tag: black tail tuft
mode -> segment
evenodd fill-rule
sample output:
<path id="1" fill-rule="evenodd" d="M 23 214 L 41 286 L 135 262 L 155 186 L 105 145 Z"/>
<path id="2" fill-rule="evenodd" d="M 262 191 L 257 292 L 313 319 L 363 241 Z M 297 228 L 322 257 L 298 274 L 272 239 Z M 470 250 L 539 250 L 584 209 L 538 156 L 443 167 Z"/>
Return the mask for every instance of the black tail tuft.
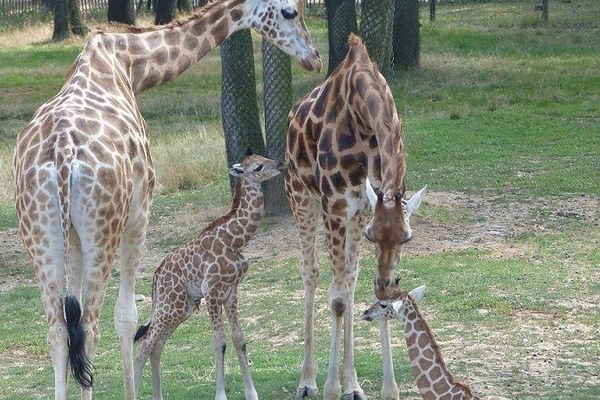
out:
<path id="1" fill-rule="evenodd" d="M 135 335 L 134 339 L 134 343 L 136 342 L 144 336 L 147 332 L 150 327 L 151 323 L 152 322 L 148 322 L 148 323 L 139 327 Z"/>
<path id="2" fill-rule="evenodd" d="M 78 300 L 72 295 L 67 295 L 65 299 L 64 308 L 69 341 L 69 359 L 72 373 L 74 377 L 84 389 L 92 387 L 93 379 L 92 365 L 85 353 L 85 343 L 86 335 L 81 322 L 81 308 Z"/>

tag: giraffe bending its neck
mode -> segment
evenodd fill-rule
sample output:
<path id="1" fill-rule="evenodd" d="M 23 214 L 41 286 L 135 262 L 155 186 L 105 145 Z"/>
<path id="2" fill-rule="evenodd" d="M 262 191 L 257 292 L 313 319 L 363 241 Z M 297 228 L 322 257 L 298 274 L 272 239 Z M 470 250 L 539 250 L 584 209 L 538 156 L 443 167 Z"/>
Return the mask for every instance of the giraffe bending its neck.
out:
<path id="1" fill-rule="evenodd" d="M 286 168 L 283 164 L 256 155 L 247 157 L 241 164 L 234 165 L 229 172 L 237 178 L 232 208 L 226 215 L 212 222 L 195 240 L 166 257 L 154 273 L 150 321 L 139 329 L 135 339 L 141 341 L 135 364 L 135 383 L 138 394 L 142 371 L 147 358 L 151 356 L 151 362 L 154 400 L 162 399 L 160 384 L 160 358 L 166 341 L 180 324 L 187 320 L 204 297 L 213 329 L 213 344 L 216 366 L 216 400 L 225 400 L 224 366 L 225 338 L 221 314 L 223 305 L 231 325 L 233 342 L 235 346 L 244 382 L 246 400 L 258 399 L 251 377 L 246 354 L 246 343 L 237 318 L 237 289 L 249 266 L 240 252 L 258 228 L 264 211 L 261 183 L 277 175 Z"/>
<path id="2" fill-rule="evenodd" d="M 342 322 L 344 326 L 343 364 L 344 398 L 361 399 L 365 396 L 359 385 L 353 363 L 353 309 L 361 236 L 371 214 L 369 199 L 373 197 L 373 217 L 366 231 L 366 237 L 375 243 L 378 263 L 375 280 L 375 292 L 378 298 L 386 298 L 396 285 L 393 270 L 399 259 L 402 244 L 413 236 L 409 226 L 409 216 L 419 205 L 424 191 L 415 194 L 408 203 L 404 197 L 404 183 L 405 165 L 402 125 L 389 86 L 369 57 L 367 50 L 358 37 L 350 35 L 350 48 L 346 57 L 333 73 L 291 109 L 286 156 L 289 168 L 286 184 L 286 190 L 298 229 L 303 257 L 302 272 L 305 290 L 305 354 L 297 397 L 312 397 L 317 393 L 313 322 L 315 292 L 319 273 L 315 250 L 316 230 L 319 217 L 323 217 L 333 272 L 333 279 L 328 295 L 328 302 L 333 313 L 331 345 L 328 374 L 324 389 L 324 399 L 339 399 L 341 392 L 339 380 L 339 346 Z M 385 399 L 398 399 L 398 391 L 393 375 L 387 321 L 382 321 L 381 328 L 385 377 L 381 396 Z M 370 182 L 377 188 L 379 195 L 374 194 Z"/>
<path id="3" fill-rule="evenodd" d="M 172 79 L 188 69 L 211 50 L 219 45 L 234 32 L 248 28 L 253 28 L 283 51 L 296 57 L 304 68 L 311 70 L 320 70 L 322 62 L 318 52 L 313 48 L 302 14 L 304 2 L 299 0 L 222 0 L 213 2 L 189 17 L 164 26 L 144 28 L 139 28 L 120 25 L 97 30 L 89 41 L 72 68 L 72 72 L 76 73 L 81 69 L 89 73 L 87 67 L 91 63 L 99 74 L 99 84 L 105 83 L 109 87 L 124 85 L 135 93 L 145 90 Z M 112 70 L 116 76 L 112 78 Z"/>
<path id="4" fill-rule="evenodd" d="M 444 360 L 439 346 L 429 326 L 418 310 L 416 302 L 422 298 L 426 288 L 422 286 L 408 293 L 397 288 L 389 300 L 380 300 L 363 313 L 363 317 L 366 321 L 397 319 L 401 321 L 403 325 L 405 338 L 411 363 L 413 375 L 420 393 L 424 400 L 483 400 L 475 395 L 469 385 L 456 379 L 447 366 Z M 482 399 L 484 400 L 508 400 L 498 396 L 488 396 Z"/>
<path id="5" fill-rule="evenodd" d="M 100 31 L 92 36 L 75 62 L 61 91 L 37 110 L 29 124 L 19 133 L 13 157 L 13 173 L 16 185 L 16 207 L 22 241 L 34 265 L 49 326 L 47 337 L 54 369 L 55 399 L 66 399 L 68 364 L 82 388 L 82 398 L 89 399 L 92 395 L 92 365 L 99 338 L 98 321 L 115 254 L 121 246 L 120 288 L 115 307 L 114 321 L 121 347 L 125 395 L 128 400 L 134 399 L 132 345 L 138 313 L 134 301 L 135 277 L 150 215 L 151 197 L 155 180 L 148 140 L 148 131 L 135 100 L 136 93 L 177 76 L 236 30 L 252 27 L 285 51 L 299 58 L 307 69 L 320 69 L 321 61 L 311 44 L 302 16 L 303 0 L 221 0 L 213 3 L 187 19 L 162 27 L 146 29 L 122 28 L 123 32 Z"/>

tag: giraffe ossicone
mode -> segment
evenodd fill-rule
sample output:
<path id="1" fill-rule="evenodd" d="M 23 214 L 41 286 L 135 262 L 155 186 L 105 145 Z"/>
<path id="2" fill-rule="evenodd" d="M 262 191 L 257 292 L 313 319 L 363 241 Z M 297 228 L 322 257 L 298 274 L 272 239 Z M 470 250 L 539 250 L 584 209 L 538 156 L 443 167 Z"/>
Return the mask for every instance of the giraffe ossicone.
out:
<path id="1" fill-rule="evenodd" d="M 226 346 L 222 313 L 224 307 L 230 323 L 233 341 L 237 354 L 243 379 L 246 400 L 257 400 L 258 396 L 251 378 L 244 335 L 237 318 L 238 286 L 248 270 L 248 265 L 241 252 L 258 228 L 264 212 L 264 204 L 261 183 L 278 175 L 287 168 L 285 164 L 256 155 L 251 155 L 229 169 L 229 173 L 236 177 L 235 191 L 231 208 L 228 213 L 209 224 L 196 239 L 173 252 L 164 259 L 153 275 L 152 302 L 149 322 L 138 329 L 135 339 L 140 345 L 135 361 L 135 385 L 138 396 L 143 368 L 147 359 L 151 358 L 153 400 L 162 400 L 160 369 L 160 358 L 167 340 L 179 325 L 187 320 L 203 299 L 207 307 L 213 331 L 213 345 L 216 368 L 216 400 L 225 400 L 224 363 L 224 354 Z"/>
<path id="2" fill-rule="evenodd" d="M 488 396 L 483 398 L 476 395 L 467 383 L 457 380 L 448 368 L 436 339 L 427 322 L 421 314 L 416 303 L 423 298 L 426 290 L 425 286 L 421 286 L 412 290 L 408 293 L 398 288 L 389 299 L 379 300 L 363 313 L 363 319 L 367 321 L 380 320 L 391 320 L 396 319 L 401 321 L 408 352 L 411 363 L 413 375 L 420 393 L 424 400 L 508 400 L 499 396 Z"/>

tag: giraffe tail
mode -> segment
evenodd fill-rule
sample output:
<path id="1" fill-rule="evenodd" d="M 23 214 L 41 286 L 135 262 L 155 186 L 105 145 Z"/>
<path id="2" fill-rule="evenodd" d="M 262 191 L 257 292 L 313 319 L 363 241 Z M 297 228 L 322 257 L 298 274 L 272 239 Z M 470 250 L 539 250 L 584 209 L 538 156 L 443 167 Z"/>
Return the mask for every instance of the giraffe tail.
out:
<path id="1" fill-rule="evenodd" d="M 81 308 L 79 302 L 75 296 L 71 295 L 67 295 L 65 299 L 64 308 L 65 318 L 67 327 L 69 342 L 68 348 L 69 350 L 69 358 L 71 370 L 74 377 L 83 388 L 90 388 L 93 383 L 93 373 L 91 363 L 87 357 L 85 351 L 85 342 L 86 334 L 80 321 L 81 317 Z"/>
<path id="2" fill-rule="evenodd" d="M 64 303 L 64 314 L 68 335 L 68 347 L 70 368 L 74 377 L 83 388 L 90 388 L 93 383 L 93 368 L 85 349 L 86 333 L 81 322 L 82 311 L 79 300 L 72 293 L 67 293 Z M 62 145 L 55 148 L 55 165 L 57 173 L 57 183 L 58 187 L 61 227 L 64 245 L 65 265 L 69 265 L 70 261 L 69 252 L 69 231 L 71 227 L 70 212 L 70 200 L 73 163 L 75 159 L 72 143 L 68 134 L 62 132 L 57 139 Z"/>
<path id="3" fill-rule="evenodd" d="M 134 337 L 134 343 L 136 342 L 144 336 L 147 332 L 150 327 L 151 323 L 151 321 L 148 322 L 148 323 L 139 327 Z"/>
<path id="4" fill-rule="evenodd" d="M 155 290 L 157 282 L 157 278 L 158 274 L 157 273 L 162 266 L 162 262 L 161 264 L 154 273 L 152 287 L 151 292 L 151 296 L 152 300 L 149 320 L 147 323 L 139 327 L 134 337 L 134 343 L 138 342 L 141 338 L 145 336 L 152 324 L 153 320 L 156 299 L 155 296 Z"/>

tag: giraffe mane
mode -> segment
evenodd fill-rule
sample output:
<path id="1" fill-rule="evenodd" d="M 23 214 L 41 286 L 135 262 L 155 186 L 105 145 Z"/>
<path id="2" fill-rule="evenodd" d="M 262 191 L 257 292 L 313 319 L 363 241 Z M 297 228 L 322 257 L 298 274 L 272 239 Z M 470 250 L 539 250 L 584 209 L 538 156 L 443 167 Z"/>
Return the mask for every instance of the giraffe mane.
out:
<path id="1" fill-rule="evenodd" d="M 240 205 L 241 199 L 241 194 L 242 178 L 238 177 L 235 182 L 234 193 L 231 209 L 224 215 L 214 220 L 207 226 L 202 230 L 198 237 L 200 237 L 211 230 L 220 225 L 231 219 L 237 211 Z"/>
<path id="2" fill-rule="evenodd" d="M 169 29 L 179 27 L 188 22 L 197 18 L 203 14 L 222 4 L 229 0 L 211 0 L 210 2 L 201 8 L 185 16 L 176 19 L 168 24 L 162 25 L 147 26 L 143 27 L 133 26 L 121 23 L 111 23 L 97 26 L 94 31 L 93 34 L 112 33 L 143 33 Z"/>
<path id="3" fill-rule="evenodd" d="M 432 331 L 425 319 L 421 317 L 421 319 L 425 328 L 425 333 L 429 338 L 432 348 L 439 361 L 439 366 L 447 375 L 451 384 L 461 387 L 468 393 L 472 396 L 474 396 L 473 390 L 469 384 L 463 381 L 456 378 L 455 376 L 448 368 L 444 358 L 443 357 L 440 347 Z M 420 312 L 417 305 L 417 302 L 410 293 L 406 293 L 406 295 L 411 301 L 413 307 L 418 315 L 421 316 Z"/>

